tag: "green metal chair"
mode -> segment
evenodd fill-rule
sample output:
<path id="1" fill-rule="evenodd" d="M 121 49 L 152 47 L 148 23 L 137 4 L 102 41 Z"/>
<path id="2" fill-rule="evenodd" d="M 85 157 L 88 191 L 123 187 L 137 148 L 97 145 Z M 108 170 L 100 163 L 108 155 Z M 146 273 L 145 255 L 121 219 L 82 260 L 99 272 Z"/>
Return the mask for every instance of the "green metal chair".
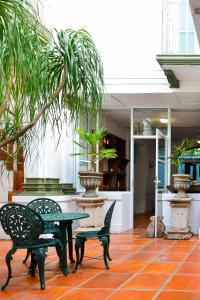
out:
<path id="1" fill-rule="evenodd" d="M 110 236 L 110 230 L 111 220 L 116 200 L 115 200 L 110 207 L 107 212 L 104 221 L 104 226 L 98 231 L 90 231 L 84 232 L 77 234 L 76 239 L 75 247 L 76 253 L 76 262 L 75 267 L 73 271 L 74 273 L 77 271 L 79 264 L 81 264 L 83 260 L 85 247 L 85 242 L 89 239 L 99 239 L 100 242 L 103 247 L 103 257 L 106 269 L 110 269 L 109 268 L 107 257 L 111 262 L 112 260 L 109 254 Z"/>
<path id="2" fill-rule="evenodd" d="M 42 234 L 44 230 L 44 223 L 40 215 L 36 212 L 30 208 L 21 204 L 11 203 L 3 206 L 0 210 L 0 221 L 5 232 L 11 237 L 13 245 L 6 255 L 6 262 L 8 270 L 8 274 L 7 279 L 5 283 L 1 289 L 4 290 L 12 277 L 11 262 L 13 254 L 15 253 L 17 249 L 29 249 L 31 254 L 31 264 L 29 269 L 29 273 L 34 277 L 37 264 L 39 269 L 40 285 L 41 289 L 45 289 L 44 266 L 45 257 L 45 253 L 49 246 L 55 246 L 60 260 L 60 267 L 64 274 L 63 258 L 64 250 L 61 243 L 59 239 L 42 239 L 38 237 Z"/>
<path id="3" fill-rule="evenodd" d="M 60 213 L 63 211 L 62 210 L 59 204 L 55 201 L 51 199 L 47 198 L 37 198 L 28 203 L 27 206 L 35 211 L 40 214 L 45 214 Z M 59 236 L 60 230 L 58 225 L 53 222 L 44 222 L 44 234 L 53 234 L 54 239 L 55 238 L 59 238 Z M 26 256 L 23 262 L 24 263 L 26 262 L 30 254 L 30 252 L 28 248 Z"/>

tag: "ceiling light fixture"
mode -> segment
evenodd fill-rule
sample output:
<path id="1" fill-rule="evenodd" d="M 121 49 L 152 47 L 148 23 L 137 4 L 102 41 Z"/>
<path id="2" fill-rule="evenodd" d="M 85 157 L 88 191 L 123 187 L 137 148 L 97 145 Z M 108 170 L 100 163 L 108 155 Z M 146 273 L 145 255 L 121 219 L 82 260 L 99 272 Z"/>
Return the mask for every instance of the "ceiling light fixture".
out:
<path id="1" fill-rule="evenodd" d="M 164 124 L 167 124 L 168 123 L 168 119 L 164 118 L 160 118 L 160 122 Z"/>

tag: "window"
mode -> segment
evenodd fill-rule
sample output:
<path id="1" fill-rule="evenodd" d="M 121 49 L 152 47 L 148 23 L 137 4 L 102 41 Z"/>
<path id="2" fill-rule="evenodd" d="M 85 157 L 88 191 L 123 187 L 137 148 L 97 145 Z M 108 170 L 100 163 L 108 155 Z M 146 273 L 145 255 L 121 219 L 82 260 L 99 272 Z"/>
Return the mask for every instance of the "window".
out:
<path id="1" fill-rule="evenodd" d="M 76 156 L 74 162 L 75 176 L 74 180 L 77 191 L 79 192 L 83 191 L 83 187 L 80 184 L 78 173 L 80 171 L 84 171 L 91 168 L 90 162 L 87 155 L 79 155 L 81 156 Z M 94 124 L 94 120 L 90 120 L 92 119 L 89 117 L 84 119 L 79 120 L 79 124 L 78 127 L 90 132 L 91 130 L 96 128 L 96 125 Z M 83 150 L 77 145 L 75 145 L 74 150 L 74 152 L 79 153 L 81 153 Z M 79 136 L 75 134 L 74 136 L 74 140 L 79 143 L 80 141 Z M 87 148 L 87 143 L 85 145 Z"/>
<path id="2" fill-rule="evenodd" d="M 195 51 L 195 34 L 194 25 L 190 9 L 188 0 L 181 0 L 180 3 L 180 23 L 179 42 L 179 53 L 186 54 L 194 53 Z"/>

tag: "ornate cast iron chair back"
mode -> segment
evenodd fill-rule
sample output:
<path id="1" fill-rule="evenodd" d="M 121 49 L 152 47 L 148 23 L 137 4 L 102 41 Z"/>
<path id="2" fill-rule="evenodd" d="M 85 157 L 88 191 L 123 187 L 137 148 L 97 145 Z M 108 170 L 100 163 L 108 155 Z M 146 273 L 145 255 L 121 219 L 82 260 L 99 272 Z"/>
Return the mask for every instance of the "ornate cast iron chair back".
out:
<path id="1" fill-rule="evenodd" d="M 13 276 L 12 275 L 11 262 L 13 254 L 19 249 L 28 249 L 31 254 L 31 264 L 29 268 L 29 273 L 34 277 L 36 268 L 38 266 L 40 281 L 40 285 L 41 289 L 45 289 L 44 267 L 45 257 L 45 253 L 50 245 L 55 247 L 60 260 L 60 266 L 64 274 L 68 274 L 68 270 L 65 269 L 64 260 L 64 249 L 60 240 L 56 239 L 40 239 L 39 236 L 43 233 L 44 229 L 44 224 L 42 219 L 40 215 L 34 210 L 26 206 L 15 203 L 4 205 L 0 210 L 0 221 L 5 232 L 10 235 L 13 242 L 11 249 L 7 252 L 6 257 L 6 262 L 8 270 L 8 275 L 5 283 L 0 289 L 4 290 Z"/>
<path id="2" fill-rule="evenodd" d="M 74 273 L 77 271 L 79 264 L 81 264 L 83 260 L 84 255 L 85 243 L 88 239 L 94 239 L 98 238 L 101 243 L 103 247 L 103 257 L 106 269 L 110 269 L 108 264 L 107 259 L 112 260 L 109 254 L 110 236 L 110 229 L 112 216 L 113 212 L 116 202 L 116 199 L 111 205 L 106 214 L 104 221 L 104 226 L 98 231 L 89 231 L 78 233 L 76 237 L 75 249 L 76 251 L 76 262 L 75 267 L 73 271 Z"/>
<path id="3" fill-rule="evenodd" d="M 14 203 L 10 204 L 7 204 L 2 207 L 0 211 L 0 220 L 3 228 L 6 233 L 10 236 L 12 240 L 14 245 L 23 245 L 32 244 L 38 240 L 39 236 L 43 231 L 43 221 L 39 214 L 30 208 L 26 206 L 19 204 Z"/>
<path id="4" fill-rule="evenodd" d="M 116 202 L 116 199 L 111 205 L 108 210 L 105 217 L 104 222 L 104 228 L 103 226 L 99 232 L 99 235 L 104 234 L 109 234 L 110 232 L 111 221 L 113 212 Z"/>
<path id="5" fill-rule="evenodd" d="M 31 208 L 40 214 L 44 214 L 61 213 L 62 211 L 62 210 L 59 204 L 55 201 L 51 199 L 47 198 L 37 198 L 28 203 L 28 205 L 27 206 Z M 58 231 L 56 227 L 55 226 L 54 222 L 45 222 L 45 233 L 49 233 L 53 232 Z M 56 228 L 56 230 L 54 229 Z"/>
<path id="6" fill-rule="evenodd" d="M 42 214 L 60 213 L 62 212 L 61 208 L 57 202 L 51 199 L 47 198 L 38 198 L 36 199 L 35 199 L 30 202 L 29 202 L 27 206 L 31 208 L 37 212 L 37 213 Z"/>

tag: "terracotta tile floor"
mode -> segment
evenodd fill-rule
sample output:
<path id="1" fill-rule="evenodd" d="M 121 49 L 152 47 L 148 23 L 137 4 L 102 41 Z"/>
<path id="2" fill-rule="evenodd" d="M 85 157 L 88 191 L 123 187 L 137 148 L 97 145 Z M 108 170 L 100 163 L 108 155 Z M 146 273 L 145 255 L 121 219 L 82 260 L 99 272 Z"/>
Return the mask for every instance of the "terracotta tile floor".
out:
<path id="1" fill-rule="evenodd" d="M 161 239 L 147 239 L 144 235 L 148 222 L 144 217 L 139 216 L 136 229 L 120 234 L 112 234 L 111 239 L 110 253 L 113 259 L 110 263 L 110 270 L 105 270 L 103 262 L 99 260 L 88 260 L 83 263 L 76 274 L 71 274 L 67 276 L 63 276 L 59 270 L 58 261 L 55 251 L 50 247 L 45 267 L 46 290 L 41 291 L 39 287 L 39 282 L 38 273 L 34 279 L 27 274 L 27 270 L 28 264 L 23 265 L 22 261 L 25 255 L 25 251 L 19 251 L 15 254 L 12 262 L 12 266 L 14 278 L 10 279 L 10 283 L 5 291 L 0 291 L 0 300 L 6 299 L 29 300 L 33 299 L 62 300 L 66 299 L 73 300 L 101 300 L 105 299 L 114 300 L 147 300 L 151 299 L 166 300 L 200 300 L 200 242 L 196 236 L 188 241 L 172 241 Z M 10 241 L 0 241 L 0 284 L 4 283 L 7 273 L 6 265 L 4 259 L 6 253 L 10 245 Z M 91 256 L 96 256 L 101 254 L 101 245 L 96 241 L 88 241 L 86 244 L 86 255 Z M 70 264 L 70 271 L 74 266 Z"/>

